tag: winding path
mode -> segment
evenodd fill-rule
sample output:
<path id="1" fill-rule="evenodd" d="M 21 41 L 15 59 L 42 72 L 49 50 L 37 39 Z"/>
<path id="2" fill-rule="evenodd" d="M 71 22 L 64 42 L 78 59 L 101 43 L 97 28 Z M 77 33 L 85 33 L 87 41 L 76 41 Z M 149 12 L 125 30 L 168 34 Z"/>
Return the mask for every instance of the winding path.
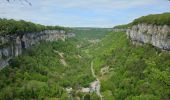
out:
<path id="1" fill-rule="evenodd" d="M 95 74 L 93 66 L 93 60 L 91 63 L 91 71 L 94 78 L 96 78 L 96 80 L 95 84 L 93 88 L 97 89 L 96 90 L 97 95 L 101 98 L 99 99 L 102 100 L 102 96 L 100 90 L 101 84 L 100 86 L 100 81 L 96 75 Z"/>
<path id="2" fill-rule="evenodd" d="M 54 50 L 54 52 L 58 54 L 60 57 L 60 61 L 62 65 L 67 66 L 68 66 L 68 65 L 65 60 L 64 58 L 64 54 L 65 53 Z"/>

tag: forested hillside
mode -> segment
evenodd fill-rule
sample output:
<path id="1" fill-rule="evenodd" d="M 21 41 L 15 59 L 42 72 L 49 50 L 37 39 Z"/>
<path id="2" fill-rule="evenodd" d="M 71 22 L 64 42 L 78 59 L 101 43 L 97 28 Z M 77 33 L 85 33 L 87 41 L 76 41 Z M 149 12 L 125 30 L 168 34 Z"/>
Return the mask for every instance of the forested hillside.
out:
<path id="1" fill-rule="evenodd" d="M 0 35 L 7 35 L 11 34 L 9 35 L 15 34 L 22 35 L 20 34 L 31 33 L 40 32 L 44 30 L 54 30 L 61 29 L 65 29 L 64 27 L 56 26 L 45 26 L 40 24 L 36 24 L 31 22 L 29 22 L 22 20 L 16 21 L 18 20 L 9 19 L 11 20 L 7 19 L 1 19 L 0 17 Z"/>
<path id="2" fill-rule="evenodd" d="M 91 48 L 89 48 L 91 55 L 94 55 L 94 64 L 96 73 L 98 73 L 98 77 L 100 78 L 101 82 L 101 91 L 105 99 L 106 100 L 160 100 L 169 100 L 170 98 L 170 77 L 169 79 L 170 73 L 170 53 L 167 51 L 163 51 L 148 44 L 145 44 L 141 46 L 139 45 L 133 45 L 130 40 L 126 38 L 126 34 L 121 32 L 112 32 L 106 36 L 98 45 L 95 45 Z M 103 72 L 103 67 L 106 71 Z"/>
<path id="3" fill-rule="evenodd" d="M 141 17 L 134 20 L 130 23 L 122 25 L 118 25 L 113 28 L 118 29 L 125 29 L 132 28 L 133 25 L 143 24 L 154 25 L 160 26 L 163 25 L 161 26 L 166 25 L 170 25 L 170 13 L 163 13 L 161 14 L 151 14 L 144 16 Z"/>
<path id="4" fill-rule="evenodd" d="M 69 98 L 73 98 L 76 100 L 82 99 L 93 100 L 98 100 L 100 99 L 97 91 L 86 92 L 82 92 L 81 88 L 87 89 L 91 83 L 95 82 L 96 78 L 92 76 L 91 68 L 93 67 L 95 72 L 94 73 L 99 80 L 101 88 L 100 91 L 101 95 L 104 100 L 169 100 L 170 90 L 169 85 L 170 87 L 169 71 L 170 73 L 170 55 L 168 51 L 162 51 L 159 49 L 147 44 L 140 46 L 132 44 L 129 39 L 126 38 L 126 34 L 122 32 L 110 32 L 110 29 L 94 29 L 73 29 L 72 31 L 76 33 L 76 37 L 65 41 L 47 42 L 43 42 L 39 45 L 37 45 L 30 49 L 26 50 L 23 55 L 15 58 L 10 61 L 10 66 L 0 71 L 0 100 L 23 99 L 53 99 L 66 100 Z M 70 88 L 70 92 L 68 91 Z"/>
<path id="5" fill-rule="evenodd" d="M 18 57 L 13 58 L 10 62 L 10 66 L 9 66 L 0 71 L 0 100 L 26 99 L 28 100 L 33 99 L 39 99 L 37 100 L 46 99 L 54 99 L 58 98 L 61 100 L 67 100 L 67 98 L 83 98 L 87 93 L 79 92 L 82 87 L 89 87 L 90 83 L 96 79 L 92 76 L 90 67 L 91 59 L 86 53 L 86 48 L 92 43 L 88 40 L 99 39 L 111 30 L 105 29 L 102 31 L 95 29 L 91 29 L 89 30 L 85 30 L 80 32 L 79 30 L 72 30 L 76 33 L 76 37 L 65 41 L 47 42 L 41 42 L 41 44 L 35 46 L 25 51 L 23 55 Z M 95 93 L 93 93 L 86 96 L 91 96 L 91 98 L 98 98 Z M 67 89 L 69 89 L 72 88 L 71 94 L 68 93 Z M 92 36 L 94 38 L 87 39 Z"/>
<path id="6" fill-rule="evenodd" d="M 134 20 L 132 23 L 134 25 L 142 23 L 150 24 L 157 25 L 170 25 L 170 13 L 165 13 L 161 14 L 152 14 L 145 16 L 143 16 Z"/>

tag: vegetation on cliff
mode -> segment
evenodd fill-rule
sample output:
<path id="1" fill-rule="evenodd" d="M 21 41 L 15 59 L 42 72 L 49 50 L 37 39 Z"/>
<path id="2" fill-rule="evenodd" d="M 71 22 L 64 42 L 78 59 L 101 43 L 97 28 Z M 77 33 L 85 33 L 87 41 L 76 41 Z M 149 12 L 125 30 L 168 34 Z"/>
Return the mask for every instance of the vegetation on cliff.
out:
<path id="1" fill-rule="evenodd" d="M 170 13 L 164 13 L 162 14 L 152 14 L 145 16 L 143 16 L 134 20 L 132 23 L 134 25 L 136 25 L 142 23 L 150 24 L 157 25 L 170 25 Z"/>
<path id="2" fill-rule="evenodd" d="M 118 25 L 113 28 L 115 29 L 126 29 L 130 28 L 134 25 L 145 23 L 145 24 L 160 25 L 170 25 L 170 13 L 165 13 L 161 14 L 152 14 L 145 16 L 143 16 L 134 20 L 134 21 L 128 24 Z"/>
<path id="3" fill-rule="evenodd" d="M 40 32 L 44 30 L 56 30 L 54 29 L 58 30 L 57 29 L 61 30 L 65 30 L 65 29 L 64 27 L 56 26 L 46 26 L 38 24 L 32 23 L 33 22 L 28 22 L 23 20 L 19 20 L 19 21 L 11 19 L 7 20 L 9 19 L 1 19 L 0 17 L 0 35 L 7 35 L 11 34 L 9 35 L 16 34 L 20 34 L 29 33 Z"/>
<path id="4" fill-rule="evenodd" d="M 118 25 L 113 28 L 115 29 L 126 29 L 131 28 L 132 24 L 130 22 L 130 24 Z"/>

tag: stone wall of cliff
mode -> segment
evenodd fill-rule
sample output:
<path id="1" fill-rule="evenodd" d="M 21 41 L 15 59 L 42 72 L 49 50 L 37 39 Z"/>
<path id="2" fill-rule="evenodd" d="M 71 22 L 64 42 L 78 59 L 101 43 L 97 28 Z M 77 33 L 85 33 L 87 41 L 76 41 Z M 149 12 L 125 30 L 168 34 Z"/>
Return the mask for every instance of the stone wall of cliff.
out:
<path id="1" fill-rule="evenodd" d="M 127 29 L 125 29 L 121 28 L 123 29 L 113 28 L 113 31 L 116 32 L 126 32 Z"/>
<path id="2" fill-rule="evenodd" d="M 31 46 L 37 44 L 41 41 L 43 40 L 48 41 L 54 41 L 60 39 L 65 40 L 68 36 L 69 34 L 62 30 L 45 30 L 45 31 L 37 33 L 29 33 L 18 36 L 18 35 L 1 36 L 0 37 L 0 69 L 6 66 L 7 64 L 8 66 L 8 60 L 11 59 L 11 58 L 22 54 L 23 50 L 30 47 Z"/>
<path id="3" fill-rule="evenodd" d="M 131 29 L 127 29 L 127 32 L 126 33 L 129 39 L 130 38 L 133 42 L 134 43 L 147 43 L 152 45 L 161 49 L 170 51 L 170 26 L 166 25 L 162 25 L 158 26 L 159 25 L 143 24 L 139 24 L 137 25 L 133 25 Z"/>

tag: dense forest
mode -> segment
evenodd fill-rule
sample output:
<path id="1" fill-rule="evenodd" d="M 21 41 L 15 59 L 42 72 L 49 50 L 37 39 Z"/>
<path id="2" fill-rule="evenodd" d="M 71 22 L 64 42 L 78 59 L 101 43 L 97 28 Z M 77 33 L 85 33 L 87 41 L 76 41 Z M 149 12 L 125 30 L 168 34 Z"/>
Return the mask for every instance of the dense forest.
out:
<path id="1" fill-rule="evenodd" d="M 111 30 L 105 29 L 92 29 L 88 30 L 81 30 L 81 34 L 79 30 L 71 30 L 76 33 L 76 37 L 65 41 L 48 42 L 42 41 L 40 45 L 37 45 L 25 51 L 23 55 L 10 60 L 10 66 L 9 66 L 0 71 L 1 78 L 0 76 L 0 100 L 27 99 L 25 100 L 36 99 L 40 100 L 43 99 L 54 99 L 58 98 L 61 100 L 67 100 L 68 97 L 77 98 L 82 98 L 86 95 L 90 95 L 92 99 L 93 98 L 98 98 L 95 93 L 89 94 L 78 92 L 81 87 L 89 87 L 89 84 L 95 80 L 91 74 L 90 66 L 91 58 L 85 53 L 86 49 L 90 44 L 87 38 L 92 36 L 94 37 L 90 39 L 98 39 L 102 37 Z M 70 88 L 70 87 L 74 89 L 70 95 L 65 89 Z"/>
<path id="2" fill-rule="evenodd" d="M 11 34 L 10 35 L 14 34 L 18 34 L 31 33 L 40 32 L 44 30 L 52 30 L 59 29 L 66 30 L 66 28 L 58 26 L 45 26 L 40 24 L 36 24 L 31 22 L 29 22 L 22 20 L 16 21 L 18 20 L 8 19 L 1 19 L 0 17 L 0 35 L 7 35 Z"/>
<path id="3" fill-rule="evenodd" d="M 74 89 L 78 89 L 81 85 L 83 87 L 87 87 L 90 82 L 94 80 L 90 73 L 90 69 L 88 68 L 90 60 L 89 59 L 85 57 L 80 59 L 78 55 L 79 55 L 79 51 L 76 47 L 75 42 L 77 40 L 69 40 L 65 42 L 61 41 L 49 43 L 50 42 L 43 42 L 35 47 L 26 51 L 24 55 L 18 57 L 11 60 L 10 63 L 10 67 L 8 67 L 4 69 L 0 72 L 1 77 L 0 78 L 0 100 L 26 99 L 28 100 L 33 99 L 39 99 L 37 100 L 46 99 L 59 98 L 62 100 L 66 100 L 66 99 L 68 95 L 65 89 L 71 87 Z M 80 96 L 82 95 L 80 94 L 76 94 Z M 64 54 L 61 56 L 60 54 Z M 60 51 L 61 53 L 58 54 Z"/>
<path id="4" fill-rule="evenodd" d="M 169 80 L 170 72 L 170 59 L 170 55 L 168 51 L 163 51 L 148 44 L 140 46 L 132 44 L 130 40 L 126 38 L 126 34 L 122 32 L 111 32 L 110 33 L 111 29 L 102 29 L 76 28 L 72 30 L 76 35 L 76 37 L 69 39 L 65 41 L 47 42 L 41 42 L 41 44 L 35 46 L 25 51 L 23 55 L 12 59 L 9 66 L 0 71 L 0 100 L 10 100 L 27 99 L 25 100 L 36 99 L 40 100 L 43 99 L 48 99 L 52 100 L 56 99 L 63 100 L 67 100 L 68 98 L 72 98 L 76 100 L 82 99 L 89 100 L 99 100 L 98 96 L 95 92 L 89 93 L 83 93 L 78 90 L 82 87 L 86 88 L 96 79 L 92 75 L 90 68 L 91 62 L 94 62 L 94 68 L 95 72 L 101 83 L 101 94 L 104 100 L 170 100 L 170 78 Z M 71 93 L 68 93 L 67 88 L 72 88 Z M 101 70 L 105 70 L 104 72 Z"/>
<path id="5" fill-rule="evenodd" d="M 89 48 L 90 50 L 91 55 L 94 55 L 94 64 L 96 73 L 98 73 L 98 77 L 100 78 L 101 82 L 101 90 L 105 99 L 106 100 L 161 100 L 169 100 L 170 98 L 170 77 L 169 79 L 170 73 L 170 55 L 168 51 L 163 51 L 148 44 L 142 45 L 144 46 L 133 45 L 130 40 L 126 38 L 126 34 L 122 32 L 112 32 L 106 36 L 98 45 L 94 45 L 93 48 Z M 104 68 L 108 68 L 106 72 L 102 73 L 101 69 L 103 69 Z"/>

